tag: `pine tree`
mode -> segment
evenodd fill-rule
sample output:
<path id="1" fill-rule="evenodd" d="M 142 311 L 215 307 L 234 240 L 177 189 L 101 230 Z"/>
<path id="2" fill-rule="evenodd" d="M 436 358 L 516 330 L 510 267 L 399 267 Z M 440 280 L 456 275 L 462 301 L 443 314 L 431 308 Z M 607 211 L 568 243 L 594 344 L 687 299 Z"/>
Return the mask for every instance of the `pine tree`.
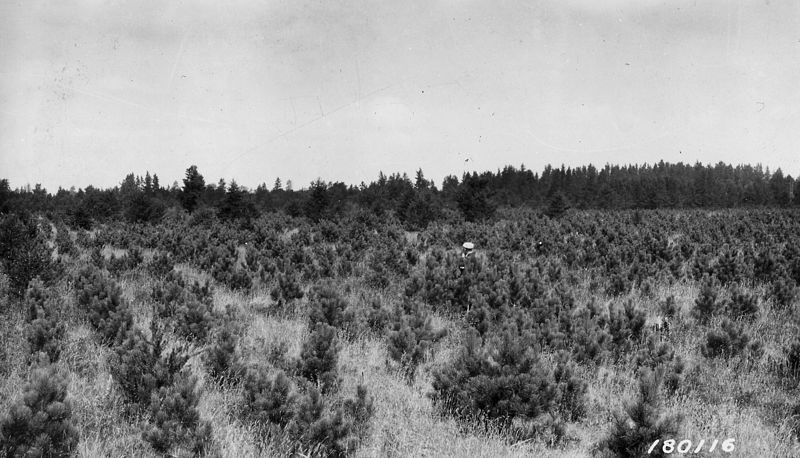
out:
<path id="1" fill-rule="evenodd" d="M 321 322 L 316 324 L 308 338 L 303 343 L 298 364 L 298 373 L 310 381 L 315 382 L 322 392 L 327 392 L 335 388 L 339 382 L 337 371 L 337 365 L 339 348 L 336 328 Z"/>
<path id="2" fill-rule="evenodd" d="M 197 207 L 201 197 L 205 189 L 205 181 L 202 175 L 197 171 L 197 166 L 193 165 L 186 170 L 185 177 L 183 180 L 182 197 L 182 203 L 185 209 L 192 213 Z"/>
<path id="3" fill-rule="evenodd" d="M 639 386 L 639 399 L 628 405 L 623 413 L 618 413 L 607 437 L 597 447 L 600 453 L 616 457 L 638 457 L 649 456 L 660 457 L 671 456 L 664 453 L 661 447 L 656 447 L 651 454 L 647 453 L 648 447 L 656 440 L 662 440 L 674 438 L 677 433 L 682 420 L 680 416 L 666 415 L 661 412 L 661 405 L 659 390 L 663 375 L 660 371 L 645 371 L 640 379 Z"/>
<path id="4" fill-rule="evenodd" d="M 558 218 L 562 216 L 569 208 L 566 198 L 563 193 L 559 191 L 554 194 L 549 200 L 548 205 L 545 211 L 545 215 L 551 218 Z"/>
<path id="5" fill-rule="evenodd" d="M 6 457 L 70 457 L 78 443 L 78 433 L 71 420 L 71 404 L 67 397 L 68 379 L 57 372 L 56 367 L 51 365 L 34 370 L 32 381 L 24 388 L 23 398 L 11 407 L 10 411 L 0 422 L 0 455 Z"/>

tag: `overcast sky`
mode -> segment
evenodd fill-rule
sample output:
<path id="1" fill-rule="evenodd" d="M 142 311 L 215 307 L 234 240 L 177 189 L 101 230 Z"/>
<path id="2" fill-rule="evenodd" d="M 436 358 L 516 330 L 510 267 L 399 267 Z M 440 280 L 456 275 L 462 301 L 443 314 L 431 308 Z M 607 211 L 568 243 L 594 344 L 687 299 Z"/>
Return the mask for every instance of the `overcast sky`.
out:
<path id="1" fill-rule="evenodd" d="M 208 182 L 233 178 L 250 188 L 279 176 L 300 188 L 318 177 L 355 184 L 375 179 L 379 171 L 412 173 L 420 167 L 439 184 L 445 174 L 523 164 L 537 172 L 547 163 L 569 165 L 666 161 L 760 163 L 797 177 L 800 169 L 800 3 L 795 0 L 602 0 L 504 1 L 438 0 L 402 1 L 186 1 L 0 0 L 0 177 L 9 177 L 12 187 L 41 183 L 53 192 L 60 186 L 115 186 L 129 173 L 157 172 L 163 185 L 181 179 L 187 166 L 195 163 Z"/>

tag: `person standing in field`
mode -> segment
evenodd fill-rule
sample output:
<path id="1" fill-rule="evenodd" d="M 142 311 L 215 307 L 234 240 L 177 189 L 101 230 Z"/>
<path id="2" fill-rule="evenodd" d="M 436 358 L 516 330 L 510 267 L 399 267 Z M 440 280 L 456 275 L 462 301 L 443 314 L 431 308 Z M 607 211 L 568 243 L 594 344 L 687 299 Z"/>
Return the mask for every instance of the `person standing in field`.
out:
<path id="1" fill-rule="evenodd" d="M 462 261 L 459 266 L 461 276 L 465 272 L 467 260 L 474 252 L 474 244 L 471 242 L 465 242 L 462 246 Z"/>

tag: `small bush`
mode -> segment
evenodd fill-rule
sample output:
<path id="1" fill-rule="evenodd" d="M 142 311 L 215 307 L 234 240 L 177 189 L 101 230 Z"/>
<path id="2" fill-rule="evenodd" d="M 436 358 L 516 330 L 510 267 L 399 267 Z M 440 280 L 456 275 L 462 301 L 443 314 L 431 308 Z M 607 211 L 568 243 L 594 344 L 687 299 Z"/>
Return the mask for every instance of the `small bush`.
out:
<path id="1" fill-rule="evenodd" d="M 656 440 L 662 440 L 675 437 L 678 432 L 681 418 L 677 416 L 670 416 L 662 414 L 659 396 L 659 389 L 663 375 L 658 371 L 645 371 L 639 382 L 639 399 L 626 407 L 624 412 L 616 415 L 615 420 L 606 438 L 598 444 L 597 449 L 601 456 L 630 457 L 650 456 L 659 457 L 670 456 L 665 454 L 660 447 L 656 447 L 651 454 L 647 454 L 648 447 Z"/>
<path id="2" fill-rule="evenodd" d="M 470 333 L 459 354 L 440 369 L 433 372 L 433 390 L 431 397 L 439 409 L 466 421 L 478 418 L 496 422 L 502 428 L 508 428 L 515 418 L 532 420 L 552 408 L 556 395 L 556 388 L 547 369 L 543 366 L 527 338 L 523 339 L 510 329 L 499 335 L 488 339 L 484 342 L 476 331 Z"/>
<path id="3" fill-rule="evenodd" d="M 326 392 L 334 388 L 338 385 L 337 365 L 339 348 L 336 329 L 332 326 L 319 321 L 314 328 L 307 340 L 303 343 L 297 367 L 298 374 L 312 382 L 316 383 L 322 392 Z"/>
<path id="4" fill-rule="evenodd" d="M 679 309 L 676 303 L 675 296 L 670 294 L 664 301 L 660 303 L 660 310 L 664 317 L 669 318 L 673 318 L 679 313 Z"/>
<path id="5" fill-rule="evenodd" d="M 70 457 L 78 443 L 78 433 L 71 420 L 71 405 L 67 397 L 67 378 L 57 372 L 54 365 L 34 370 L 33 379 L 24 389 L 23 398 L 11 407 L 10 411 L 0 422 L 0 455 L 7 457 Z"/>
<path id="6" fill-rule="evenodd" d="M 99 332 L 102 342 L 111 343 L 119 342 L 124 337 L 126 332 L 132 327 L 133 319 L 127 304 L 121 296 L 121 291 L 118 285 L 112 280 L 105 279 L 99 271 L 91 267 L 87 267 L 79 272 L 75 287 L 78 305 L 85 311 L 90 323 Z"/>
<path id="7" fill-rule="evenodd" d="M 621 272 L 614 272 L 609 278 L 608 285 L 606 288 L 606 294 L 610 296 L 619 296 L 624 294 L 631 288 L 631 284 L 626 275 Z"/>
<path id="8" fill-rule="evenodd" d="M 157 278 L 165 278 L 174 268 L 175 262 L 171 254 L 167 253 L 156 253 L 147 264 L 146 268 L 151 275 Z"/>
<path id="9" fill-rule="evenodd" d="M 368 395 L 366 387 L 359 384 L 356 390 L 356 397 L 345 401 L 343 406 L 347 416 L 351 419 L 355 434 L 362 438 L 366 436 L 368 424 L 374 412 L 373 399 Z"/>
<path id="10" fill-rule="evenodd" d="M 380 335 L 385 329 L 388 324 L 391 315 L 382 306 L 380 300 L 376 298 L 371 301 L 369 310 L 367 311 L 366 320 L 367 327 L 373 332 Z"/>
<path id="11" fill-rule="evenodd" d="M 109 362 L 110 372 L 119 385 L 126 398 L 133 406 L 143 410 L 148 408 L 152 394 L 163 387 L 171 386 L 189 358 L 181 347 L 171 349 L 168 353 L 165 347 L 165 339 L 160 330 L 153 326 L 151 328 L 152 340 L 148 339 L 141 330 L 135 328 L 127 333 L 126 337 L 119 346 L 115 347 Z"/>
<path id="12" fill-rule="evenodd" d="M 46 354 L 50 362 L 56 362 L 60 355 L 65 328 L 65 323 L 55 314 L 59 304 L 47 291 L 41 281 L 37 279 L 31 281 L 25 295 L 26 318 L 28 322 L 25 332 L 25 337 L 29 344 L 30 352 L 35 355 L 41 352 Z"/>
<path id="13" fill-rule="evenodd" d="M 309 327 L 313 328 L 319 323 L 321 323 L 338 328 L 342 327 L 344 320 L 344 314 L 347 304 L 344 300 L 332 286 L 328 285 L 318 285 L 313 288 L 309 300 Z"/>
<path id="14" fill-rule="evenodd" d="M 26 338 L 29 344 L 31 353 L 36 354 L 40 352 L 46 354 L 50 362 L 55 362 L 59 359 L 65 331 L 65 326 L 63 322 L 51 312 L 45 314 L 43 311 L 40 316 L 30 323 L 26 331 Z"/>
<path id="15" fill-rule="evenodd" d="M 184 373 L 177 377 L 172 385 L 161 387 L 151 395 L 149 410 L 151 426 L 143 433 L 143 438 L 158 452 L 165 454 L 177 448 L 191 451 L 196 455 L 202 454 L 212 440 L 210 423 L 201 421 L 197 408 L 199 397 L 196 391 L 197 378 Z"/>
<path id="16" fill-rule="evenodd" d="M 242 370 L 240 359 L 236 351 L 238 330 L 232 323 L 228 322 L 219 327 L 213 334 L 210 346 L 204 355 L 204 362 L 209 374 L 219 382 L 223 382 L 227 380 L 237 380 L 241 374 Z"/>
<path id="17" fill-rule="evenodd" d="M 696 319 L 703 324 L 708 323 L 712 316 L 716 315 L 723 306 L 723 305 L 718 299 L 718 290 L 715 284 L 707 277 L 702 286 L 699 294 L 695 301 L 695 307 L 693 311 L 693 314 Z"/>
<path id="18" fill-rule="evenodd" d="M 244 415 L 259 426 L 268 430 L 276 425 L 279 429 L 285 426 L 291 421 L 293 414 L 290 395 L 292 390 L 292 383 L 283 371 L 278 371 L 271 378 L 265 366 L 248 367 L 244 375 L 243 387 L 244 397 Z"/>
<path id="19" fill-rule="evenodd" d="M 733 288 L 730 299 L 726 304 L 727 314 L 734 319 L 744 319 L 753 320 L 757 315 L 759 310 L 758 303 L 758 299 L 756 295 L 748 293 L 738 286 Z"/>
<path id="20" fill-rule="evenodd" d="M 790 306 L 797 295 L 797 288 L 794 280 L 781 277 L 772 283 L 770 290 L 770 295 L 778 309 L 784 309 Z"/>
<path id="21" fill-rule="evenodd" d="M 609 318 L 607 324 L 606 329 L 612 339 L 613 348 L 618 356 L 628 352 L 633 348 L 633 344 L 644 336 L 646 331 L 645 327 L 646 317 L 645 311 L 636 307 L 632 301 L 626 301 L 622 307 L 612 305 L 609 308 Z"/>
<path id="22" fill-rule="evenodd" d="M 304 295 L 301 285 L 295 275 L 290 273 L 286 274 L 282 273 L 278 276 L 278 285 L 271 290 L 270 294 L 271 298 L 281 306 L 285 305 L 296 299 L 301 299 Z"/>
<path id="23" fill-rule="evenodd" d="M 176 308 L 173 318 L 175 326 L 175 332 L 186 339 L 204 342 L 216 325 L 217 319 L 213 311 L 213 305 L 191 298 Z"/>
<path id="24" fill-rule="evenodd" d="M 796 338 L 794 342 L 792 342 L 790 346 L 784 350 L 787 359 L 786 364 L 786 375 L 793 378 L 800 379 L 800 339 Z"/>
<path id="25" fill-rule="evenodd" d="M 719 330 L 712 330 L 707 333 L 705 342 L 701 348 L 701 353 L 708 358 L 736 356 L 746 350 L 751 337 L 744 331 L 742 326 L 735 324 L 727 318 L 723 320 Z"/>
<path id="26" fill-rule="evenodd" d="M 14 214 L 9 215 L 0 215 L 0 262 L 9 280 L 9 290 L 14 297 L 23 297 L 29 282 L 37 276 L 46 282 L 56 277 L 56 267 L 51 258 L 51 252 L 46 243 L 46 238 L 35 219 L 30 216 L 19 217 Z"/>
<path id="27" fill-rule="evenodd" d="M 404 308 L 398 307 L 391 325 L 391 329 L 388 333 L 387 346 L 389 356 L 403 367 L 407 380 L 413 381 L 418 366 L 422 362 L 434 343 L 438 341 L 447 334 L 447 329 L 434 330 L 432 324 L 431 317 L 424 314 L 418 303 L 406 300 Z"/>
<path id="28" fill-rule="evenodd" d="M 55 242 L 60 257 L 66 255 L 72 257 L 76 257 L 78 254 L 78 250 L 69 233 L 69 230 L 63 222 L 59 222 L 56 226 L 56 233 Z"/>
<path id="29" fill-rule="evenodd" d="M 342 409 L 327 411 L 323 398 L 319 391 L 312 387 L 306 394 L 300 395 L 294 400 L 294 408 L 292 421 L 287 428 L 287 434 L 299 443 L 298 452 L 310 456 L 344 457 L 353 452 L 357 445 L 356 438 L 352 437 Z"/>
<path id="30" fill-rule="evenodd" d="M 127 254 L 119 257 L 113 256 L 107 260 L 103 264 L 110 273 L 116 277 L 122 274 L 123 272 L 133 270 L 143 263 L 143 256 L 140 250 L 134 248 L 128 250 Z"/>
<path id="31" fill-rule="evenodd" d="M 586 414 L 585 396 L 588 384 L 575 375 L 575 364 L 569 361 L 569 354 L 565 352 L 561 352 L 558 356 L 557 363 L 553 375 L 553 380 L 556 386 L 556 391 L 554 403 L 563 416 L 568 421 L 580 421 Z"/>

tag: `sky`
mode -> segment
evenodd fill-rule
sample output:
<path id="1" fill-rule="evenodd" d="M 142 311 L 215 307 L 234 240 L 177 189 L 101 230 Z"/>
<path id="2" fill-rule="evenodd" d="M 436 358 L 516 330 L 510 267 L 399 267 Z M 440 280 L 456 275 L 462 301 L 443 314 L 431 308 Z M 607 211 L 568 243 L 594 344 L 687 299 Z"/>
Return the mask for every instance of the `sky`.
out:
<path id="1" fill-rule="evenodd" d="M 413 173 L 419 168 L 439 184 L 445 175 L 502 168 L 508 164 L 539 171 L 547 164 L 572 166 L 658 162 L 757 163 L 800 176 L 800 3 L 795 0 L 553 0 L 527 1 L 427 0 L 207 1 L 0 0 L 0 177 L 8 178 L 12 187 L 40 183 L 53 192 L 59 187 L 116 186 L 128 174 L 157 173 L 163 186 L 179 180 L 193 163 L 209 182 L 233 179 L 251 189 L 280 177 L 299 189 L 317 178 L 354 184 L 375 180 L 380 171 Z"/>

